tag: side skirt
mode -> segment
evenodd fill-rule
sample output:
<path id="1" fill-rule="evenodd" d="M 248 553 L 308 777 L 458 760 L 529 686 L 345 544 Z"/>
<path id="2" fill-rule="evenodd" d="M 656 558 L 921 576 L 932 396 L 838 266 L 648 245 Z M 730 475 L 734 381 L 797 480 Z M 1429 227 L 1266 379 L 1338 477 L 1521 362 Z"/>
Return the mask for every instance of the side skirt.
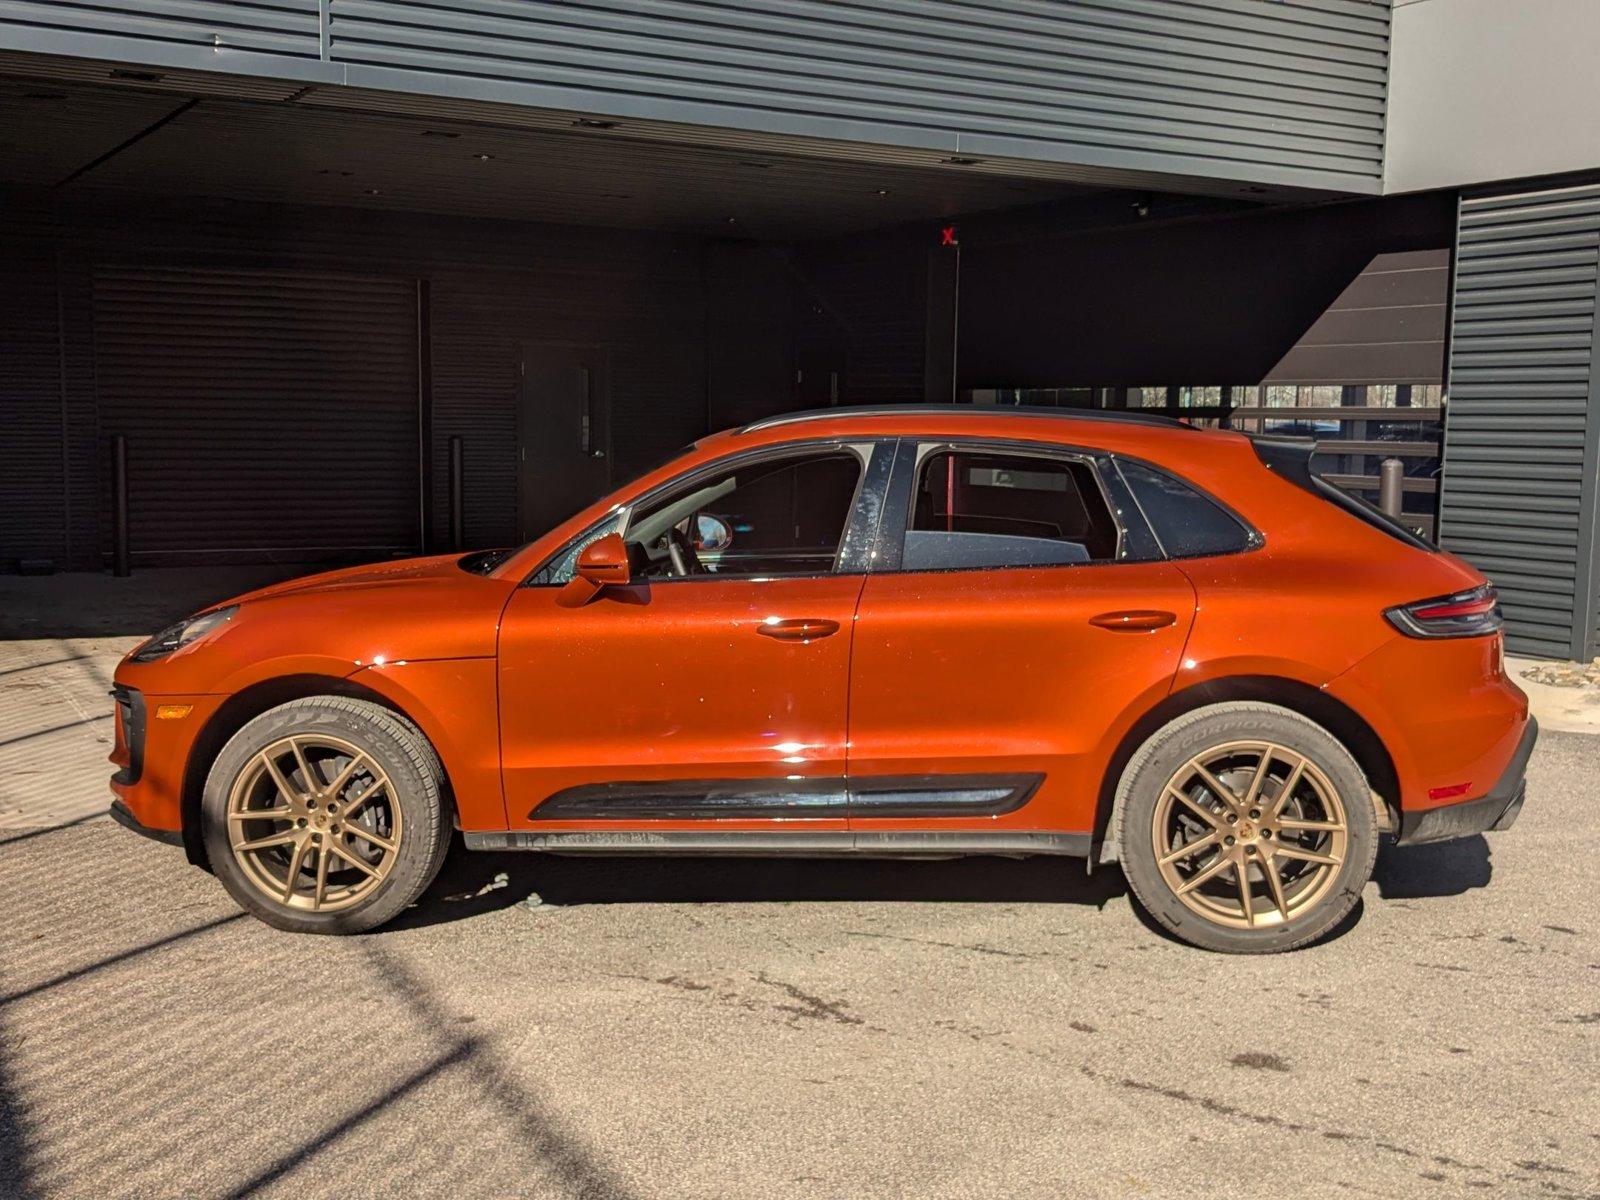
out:
<path id="1" fill-rule="evenodd" d="M 695 831 L 538 832 L 520 831 L 466 832 L 462 835 L 468 849 L 493 851 L 522 850 L 557 854 L 818 857 L 853 856 L 873 857 L 999 855 L 1051 855 L 1085 857 L 1091 852 L 1089 834 L 1021 831 L 856 832 L 796 832 Z"/>

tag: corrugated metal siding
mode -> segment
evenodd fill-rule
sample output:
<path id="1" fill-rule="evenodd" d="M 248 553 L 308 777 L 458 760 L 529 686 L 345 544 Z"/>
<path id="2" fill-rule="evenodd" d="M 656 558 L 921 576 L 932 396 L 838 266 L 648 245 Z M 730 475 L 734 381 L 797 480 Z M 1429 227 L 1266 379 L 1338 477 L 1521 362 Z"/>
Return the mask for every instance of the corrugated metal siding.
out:
<path id="1" fill-rule="evenodd" d="M 481 0 L 445 6 L 399 0 L 331 0 L 328 32 L 334 61 L 522 82 L 568 93 L 568 102 L 597 110 L 732 125 L 784 123 L 784 131 L 1010 155 L 1278 181 L 1310 181 L 1375 190 L 1380 170 L 1390 5 L 1359 0 L 1121 0 L 990 0 L 986 3 L 908 3 L 904 0 L 705 3 L 688 0 L 570 3 Z"/>
<path id="2" fill-rule="evenodd" d="M 256 446 L 202 444 L 178 417 L 197 410 L 205 422 L 229 411 L 230 396 L 256 396 L 262 378 L 239 360 L 208 362 L 206 379 L 166 388 L 155 362 L 153 382 L 132 387 L 117 376 L 142 374 L 141 348 L 122 337 L 102 346 L 104 429 L 97 411 L 95 291 L 98 279 L 217 272 L 229 277 L 416 276 L 432 281 L 434 539 L 442 547 L 448 530 L 448 438 L 460 434 L 466 443 L 466 535 L 470 545 L 505 545 L 517 540 L 517 366 L 524 343 L 558 340 L 610 349 L 614 476 L 620 482 L 706 431 L 705 303 L 699 244 L 689 239 L 609 231 L 274 206 L 144 204 L 137 212 L 121 206 L 78 209 L 60 218 L 59 252 L 67 425 L 57 386 L 56 223 L 11 209 L 0 222 L 0 273 L 7 277 L 0 305 L 0 412 L 9 427 L 37 430 L 34 440 L 0 439 L 0 454 L 13 454 L 17 470 L 0 470 L 0 568 L 13 556 L 49 557 L 81 568 L 98 566 L 109 537 L 108 441 L 111 434 L 170 431 L 180 451 L 253 468 Z M 415 376 L 404 382 L 406 413 L 393 419 L 406 440 L 404 477 L 380 502 L 401 549 L 416 543 Z M 291 305 L 271 322 L 273 354 L 288 359 L 319 352 L 322 322 L 335 329 L 343 318 L 319 308 L 314 286 L 306 306 Z M 410 281 L 396 279 L 393 345 L 404 335 L 405 363 L 396 348 L 389 371 L 411 370 L 414 351 Z M 59 465 L 66 458 L 73 534 L 69 544 L 58 507 L 36 514 L 31 505 L 62 502 Z M 237 474 L 228 507 L 248 510 L 255 500 Z M 120 326 L 139 320 L 135 300 L 116 300 Z M 339 400 L 345 393 L 312 380 L 306 394 Z M 136 504 L 142 470 L 138 440 L 132 448 Z M 134 547 L 149 549 L 135 507 Z M 177 347 L 192 358 L 199 343 Z M 264 548 L 280 554 L 282 538 Z"/>
<path id="3" fill-rule="evenodd" d="M 6 240 L 0 262 L 0 469 L 0 568 L 13 567 L 19 560 L 44 559 L 60 562 L 65 553 L 67 502 L 64 453 L 61 441 L 62 408 L 61 365 L 54 264 L 50 242 L 23 247 Z"/>
<path id="4" fill-rule="evenodd" d="M 478 0 L 446 6 L 402 0 L 330 0 L 329 41 L 333 61 L 537 85 L 593 110 L 718 124 L 784 126 L 780 131 L 1047 159 L 1376 190 L 1380 166 L 1390 5 L 1366 0 L 989 0 L 985 3 L 797 0 L 733 3 L 675 0 L 574 2 Z"/>
<path id="5" fill-rule="evenodd" d="M 72 0 L 0 0 L 0 48 L 137 61 L 143 48 L 164 67 L 296 78 L 333 93 L 345 87 L 499 103 L 676 126 L 680 141 L 723 130 L 882 148 L 889 160 L 915 149 L 924 165 L 952 156 L 991 160 L 981 170 L 1011 171 L 1005 162 L 1038 164 L 1037 173 L 1128 184 L 1152 179 L 1241 182 L 1374 194 L 1380 188 L 1390 21 L 1388 0 L 591 0 L 327 0 L 327 25 L 319 24 L 318 0 L 144 0 L 127 6 Z"/>
<path id="6" fill-rule="evenodd" d="M 219 49 L 243 50 L 315 58 L 320 52 L 319 0 L 144 0 L 123 4 L 96 3 L 83 0 L 6 0 L 0 7 L 0 31 L 7 23 L 31 28 L 114 36 Z"/>
<path id="7" fill-rule="evenodd" d="M 1351 384 L 1386 383 L 1438 384 L 1442 381 L 1444 366 L 1444 339 L 1449 289 L 1449 248 L 1379 253 L 1349 284 L 1262 379 L 1266 383 Z"/>
<path id="8" fill-rule="evenodd" d="M 1460 210 L 1441 508 L 1441 543 L 1483 569 L 1500 588 L 1508 620 L 1507 644 L 1515 652 L 1560 658 L 1592 655 L 1593 538 L 1595 401 L 1593 373 L 1597 280 L 1600 263 L 1600 184 L 1464 198 Z"/>
<path id="9" fill-rule="evenodd" d="M 227 556 L 253 560 L 279 552 L 334 556 L 415 550 L 418 542 L 416 280 L 278 271 L 104 268 L 96 274 L 95 339 L 102 436 L 126 435 L 130 462 L 130 537 L 135 562 L 195 561 Z"/>
<path id="10" fill-rule="evenodd" d="M 838 345 L 844 350 L 838 398 L 840 404 L 879 404 L 923 400 L 927 309 L 927 242 L 886 236 L 845 239 L 800 248 L 795 257 L 802 308 L 797 335 L 802 353 L 807 343 Z M 780 400 L 773 412 L 788 407 Z"/>

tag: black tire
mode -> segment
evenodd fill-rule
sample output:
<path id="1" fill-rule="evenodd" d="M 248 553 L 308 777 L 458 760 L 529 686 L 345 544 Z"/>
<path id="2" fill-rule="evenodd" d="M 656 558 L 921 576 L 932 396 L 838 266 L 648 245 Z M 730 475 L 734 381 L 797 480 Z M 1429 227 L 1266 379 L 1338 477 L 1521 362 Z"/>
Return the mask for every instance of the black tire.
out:
<path id="1" fill-rule="evenodd" d="M 411 722 L 378 704 L 346 697 L 318 696 L 291 701 L 262 713 L 240 729 L 221 750 L 208 775 L 201 806 L 203 837 L 215 874 L 240 906 L 273 927 L 293 932 L 333 934 L 360 933 L 384 924 L 414 902 L 438 874 L 449 846 L 451 825 L 442 767 L 431 745 Z M 263 750 L 289 736 L 328 736 L 357 748 L 383 769 L 401 816 L 401 833 L 385 877 L 351 906 L 317 913 L 290 906 L 268 895 L 249 875 L 230 845 L 228 811 L 235 784 Z"/>
<path id="2" fill-rule="evenodd" d="M 1129 762 L 1118 787 L 1114 835 L 1122 867 L 1134 897 L 1153 919 L 1181 940 L 1203 949 L 1231 953 L 1271 953 L 1303 947 L 1328 934 L 1351 912 L 1372 872 L 1380 837 L 1367 779 L 1347 749 L 1327 729 L 1288 709 L 1260 702 L 1231 702 L 1201 708 L 1175 720 L 1152 735 Z M 1180 897 L 1158 861 L 1154 823 L 1169 781 L 1189 764 L 1218 748 L 1255 739 L 1270 742 L 1306 759 L 1335 794 L 1345 820 L 1342 863 L 1322 869 L 1322 883 L 1304 893 L 1304 909 L 1284 908 L 1291 916 L 1283 920 L 1275 907 L 1260 919 L 1275 923 L 1236 928 L 1221 917 L 1198 912 Z M 1264 862 L 1251 857 L 1239 875 L 1233 867 L 1222 868 L 1216 884 L 1201 885 L 1218 891 L 1225 881 L 1268 889 Z M 1198 852 L 1170 872 L 1189 871 L 1182 884 L 1222 860 L 1222 847 Z M 1281 829 L 1276 844 L 1259 840 L 1272 834 L 1257 832 L 1251 854 L 1286 851 Z M 1294 858 L 1277 858 L 1291 871 L 1302 869 Z M 1296 846 L 1292 832 L 1287 846 Z M 1281 789 L 1287 780 L 1273 781 Z"/>

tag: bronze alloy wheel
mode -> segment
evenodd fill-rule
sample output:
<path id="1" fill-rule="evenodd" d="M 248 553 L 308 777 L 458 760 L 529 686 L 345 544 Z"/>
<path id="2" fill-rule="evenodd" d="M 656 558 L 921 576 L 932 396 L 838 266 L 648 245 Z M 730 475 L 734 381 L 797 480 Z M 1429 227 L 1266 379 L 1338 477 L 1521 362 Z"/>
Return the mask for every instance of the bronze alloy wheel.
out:
<path id="1" fill-rule="evenodd" d="M 1213 924 L 1241 930 L 1284 925 L 1316 907 L 1332 886 L 1349 852 L 1349 824 L 1344 805 L 1325 773 L 1305 755 L 1272 741 L 1242 740 L 1220 744 L 1189 759 L 1169 778 L 1154 808 L 1151 829 L 1156 866 L 1172 894 L 1188 909 Z"/>
<path id="2" fill-rule="evenodd" d="M 274 903 L 304 912 L 333 912 L 359 904 L 384 883 L 397 863 L 402 835 L 402 810 L 387 774 L 372 756 L 339 737 L 321 732 L 280 737 L 253 755 L 235 777 L 227 805 L 227 837 L 235 860 L 247 881 Z"/>

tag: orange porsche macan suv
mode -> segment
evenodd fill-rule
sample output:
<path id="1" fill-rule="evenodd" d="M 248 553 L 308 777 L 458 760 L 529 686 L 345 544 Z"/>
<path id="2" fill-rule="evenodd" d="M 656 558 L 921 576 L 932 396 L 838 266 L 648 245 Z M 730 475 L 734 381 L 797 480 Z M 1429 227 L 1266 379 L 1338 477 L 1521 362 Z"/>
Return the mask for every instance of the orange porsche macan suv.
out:
<path id="1" fill-rule="evenodd" d="M 1519 811 L 1536 730 L 1524 695 L 1504 674 L 1496 597 L 1483 575 L 1313 475 L 1310 443 L 1201 430 L 1139 414 L 905 406 L 794 414 L 714 435 L 522 548 L 379 564 L 322 574 L 246 594 L 157 633 L 119 665 L 113 815 L 208 866 L 243 907 L 283 930 L 348 933 L 374 928 L 413 903 L 436 875 L 456 827 L 469 848 L 592 854 L 863 856 L 1064 855 L 1120 864 L 1138 901 L 1177 938 L 1218 951 L 1286 950 L 1323 936 L 1349 913 L 1372 869 L 1381 834 L 1419 843 L 1509 827 Z"/>

